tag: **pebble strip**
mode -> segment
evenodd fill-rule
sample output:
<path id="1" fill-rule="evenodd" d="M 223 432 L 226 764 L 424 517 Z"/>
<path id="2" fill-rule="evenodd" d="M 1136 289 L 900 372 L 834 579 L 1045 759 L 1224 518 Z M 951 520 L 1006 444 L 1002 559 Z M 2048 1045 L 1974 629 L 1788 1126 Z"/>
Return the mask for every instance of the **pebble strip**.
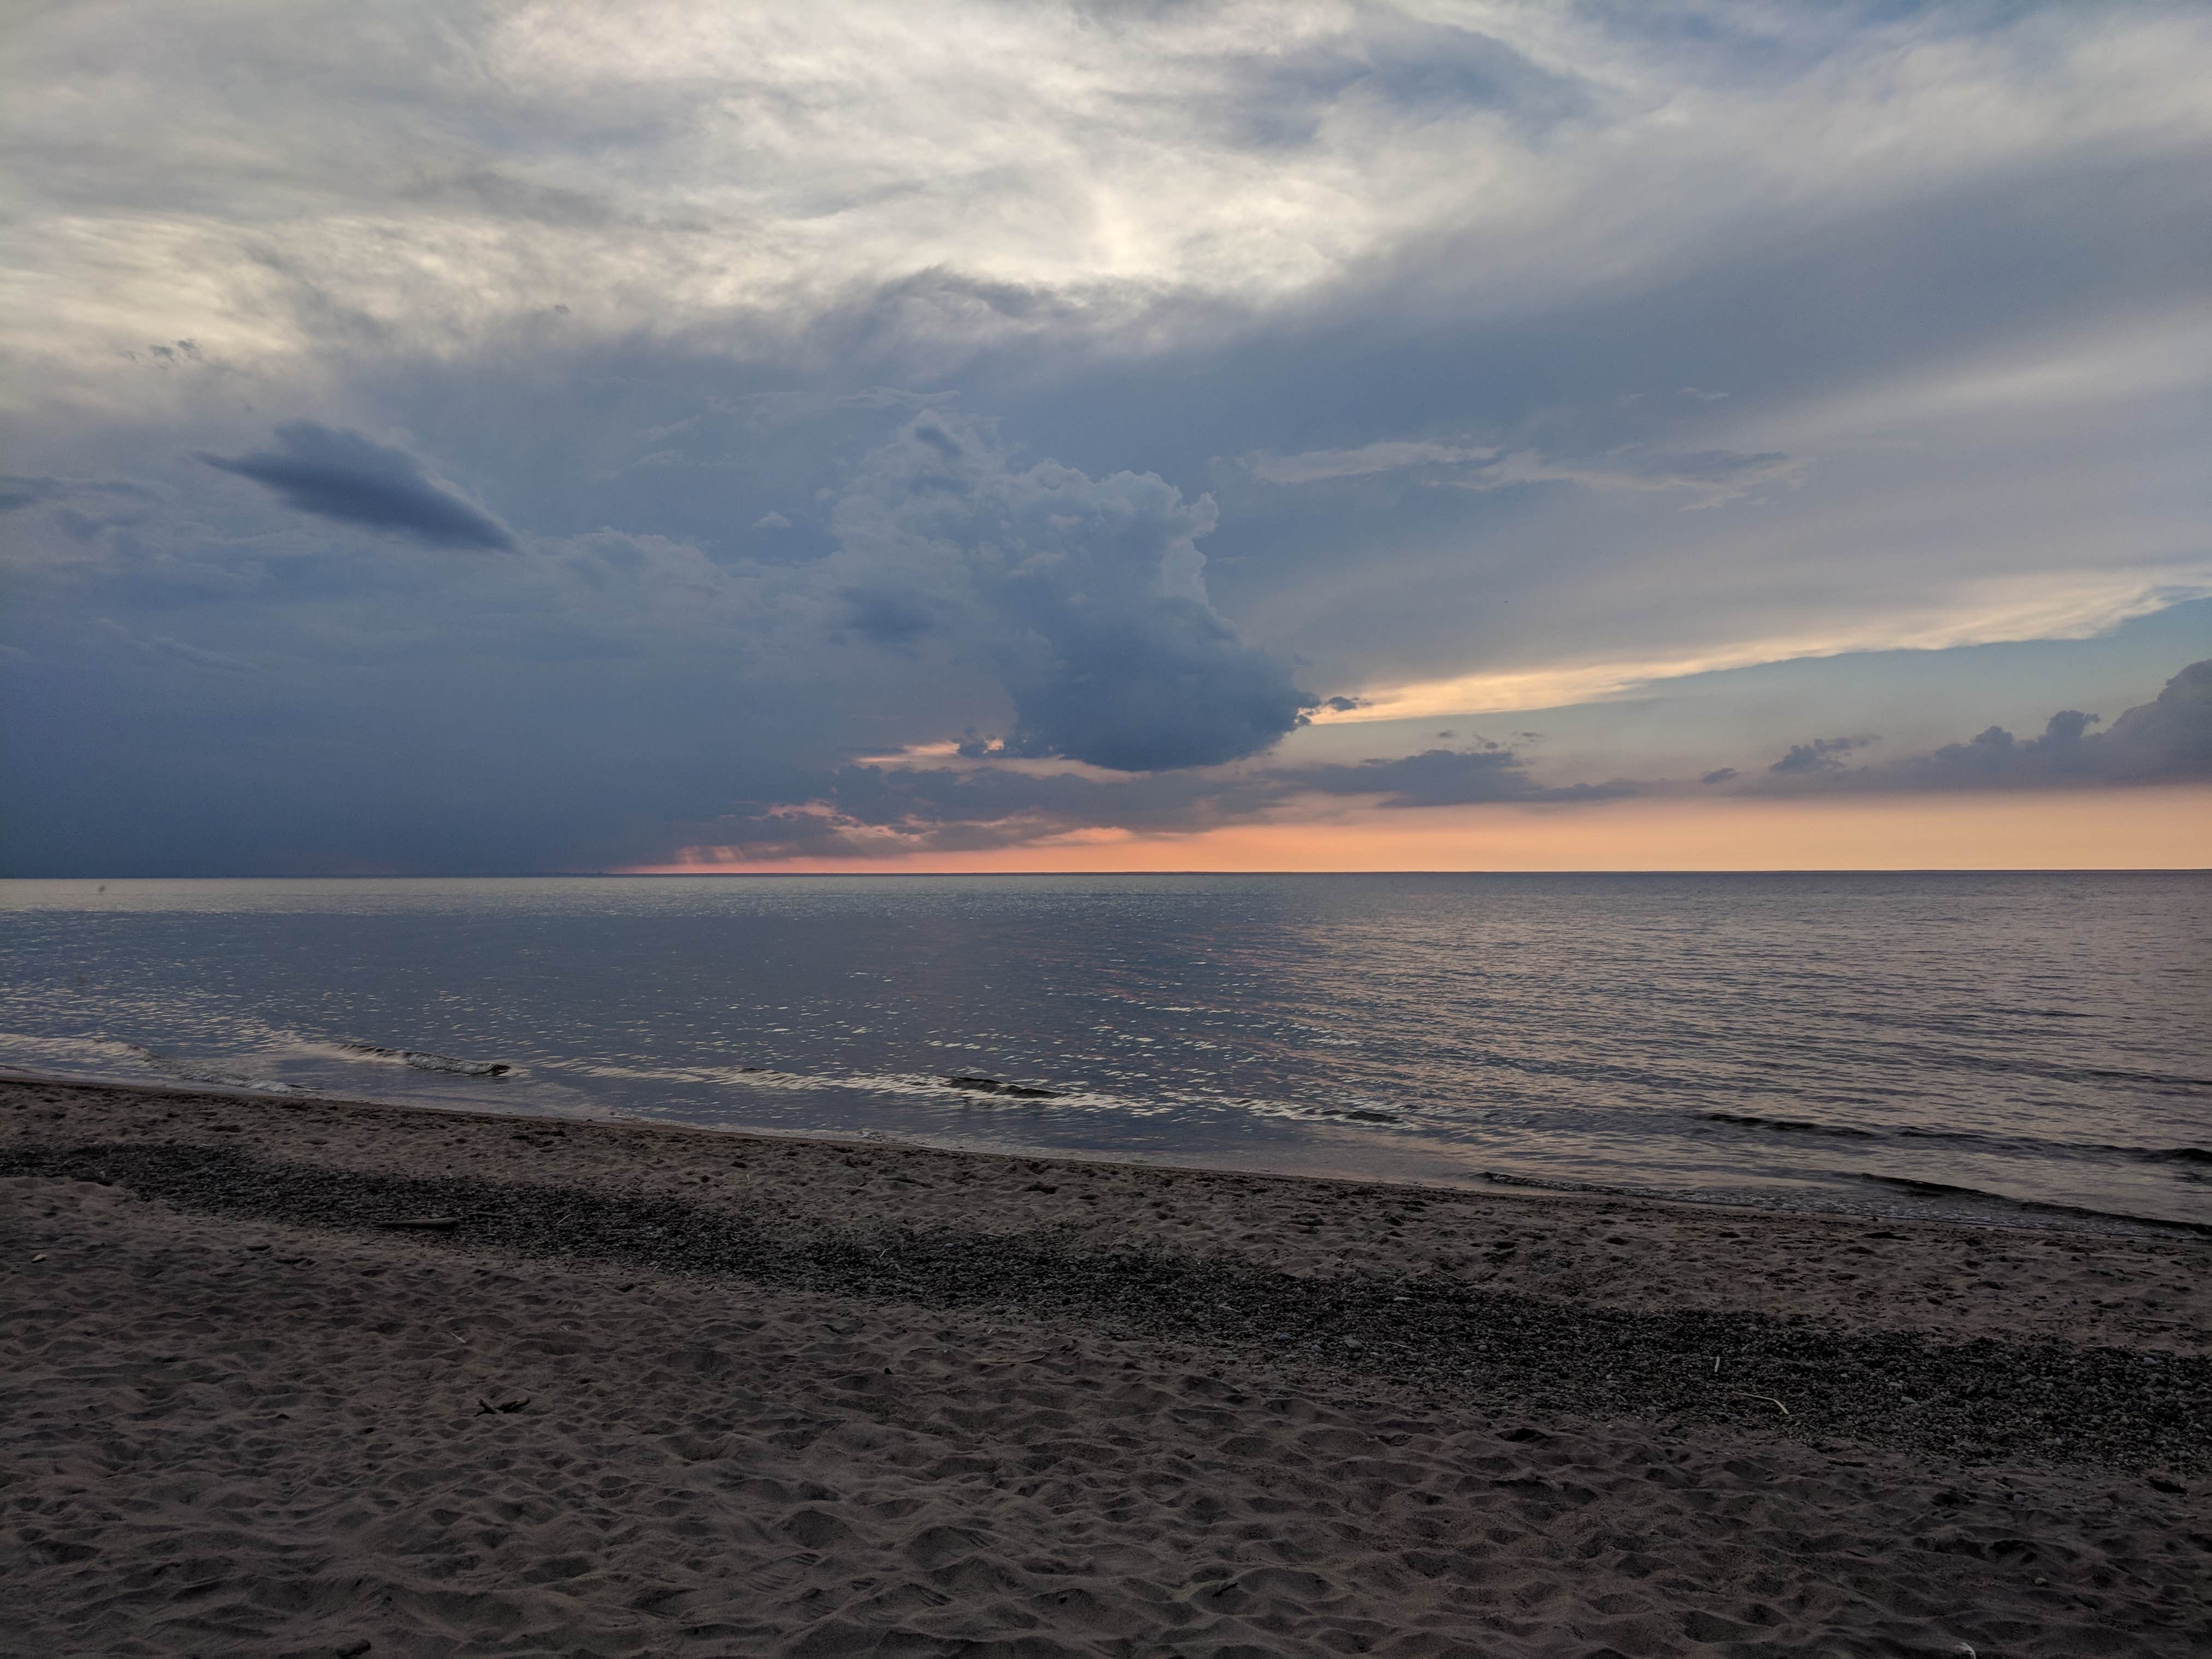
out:
<path id="1" fill-rule="evenodd" d="M 2212 1468 L 2212 1358 L 2098 1346 L 1940 1341 L 1922 1334 L 1737 1311 L 1616 1309 L 1471 1286 L 1451 1278 L 1285 1274 L 1245 1261 L 1148 1249 L 1104 1249 L 1049 1230 L 1012 1232 L 868 1225 L 763 1226 L 744 1216 L 660 1196 L 459 1178 L 411 1178 L 264 1159 L 225 1146 L 136 1143 L 0 1151 L 0 1174 L 95 1180 L 185 1211 L 318 1229 L 366 1232 L 412 1221 L 425 1249 L 479 1249 L 986 1312 L 1047 1324 L 1073 1321 L 1144 1338 L 1212 1346 L 1239 1365 L 1285 1365 L 1383 1376 L 1447 1398 L 1548 1417 L 1632 1417 L 1746 1425 L 1796 1437 L 1847 1439 L 1937 1454 L 1954 1461 L 2094 1464 L 2147 1474 L 2165 1491 Z"/>

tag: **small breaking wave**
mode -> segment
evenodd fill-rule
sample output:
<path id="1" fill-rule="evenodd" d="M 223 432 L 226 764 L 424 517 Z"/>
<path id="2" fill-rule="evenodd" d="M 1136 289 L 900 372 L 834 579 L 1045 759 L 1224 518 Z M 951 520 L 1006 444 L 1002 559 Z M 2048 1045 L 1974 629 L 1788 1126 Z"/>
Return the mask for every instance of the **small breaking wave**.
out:
<path id="1" fill-rule="evenodd" d="M 348 1042 L 337 1045 L 341 1052 L 350 1057 L 402 1065 L 422 1071 L 472 1077 L 505 1076 L 514 1069 L 508 1062 L 479 1060 L 359 1042 Z"/>
<path id="2" fill-rule="evenodd" d="M 10 1068 L 21 1067 L 24 1060 L 53 1067 L 58 1074 L 116 1081 L 139 1081 L 148 1073 L 166 1081 L 268 1094 L 297 1094 L 304 1091 L 293 1085 L 224 1069 L 210 1062 L 170 1055 L 140 1043 L 109 1038 L 51 1038 L 27 1034 L 0 1033 L 0 1042 L 15 1058 L 9 1060 Z"/>
<path id="3" fill-rule="evenodd" d="M 946 1076 L 943 1080 L 947 1086 L 954 1089 L 1023 1099 L 1055 1099 L 1062 1097 L 1064 1091 L 1041 1085 L 1019 1083 L 971 1073 L 962 1073 Z"/>
<path id="4" fill-rule="evenodd" d="M 1857 1179 L 1931 1198 L 1965 1199 L 2014 1211 L 2083 1217 L 2151 1228 L 2179 1230 L 2212 1237 L 2212 1223 L 2203 1223 L 2044 1200 L 2027 1200 L 1972 1187 L 1868 1172 L 1858 1172 Z"/>
<path id="5" fill-rule="evenodd" d="M 957 1103 L 963 1111 L 1023 1111 L 1040 1109 L 1048 1099 L 1051 1109 L 1109 1111 L 1127 1120 L 1156 1115 L 1181 1108 L 1218 1106 L 1221 1104 L 1187 1091 L 1164 1091 L 1152 1097 L 1121 1094 L 1085 1084 L 1068 1083 L 1045 1095 L 1021 1087 L 1018 1091 L 954 1085 L 945 1073 L 833 1072 L 805 1073 L 753 1065 L 696 1066 L 648 1066 L 600 1059 L 565 1067 L 582 1076 L 654 1084 L 735 1088 L 749 1091 L 802 1095 L 829 1091 L 852 1091 L 908 1101 L 928 1100 Z"/>

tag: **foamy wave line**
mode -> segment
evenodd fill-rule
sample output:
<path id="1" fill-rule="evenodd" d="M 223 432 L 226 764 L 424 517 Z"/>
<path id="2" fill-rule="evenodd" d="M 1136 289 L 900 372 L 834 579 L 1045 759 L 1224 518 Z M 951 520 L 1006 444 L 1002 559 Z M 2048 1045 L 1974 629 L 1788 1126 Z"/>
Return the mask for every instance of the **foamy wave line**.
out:
<path id="1" fill-rule="evenodd" d="M 1106 1111 L 1124 1118 L 1149 1117 L 1180 1111 L 1228 1113 L 1297 1122 L 1396 1126 L 1433 1118 L 1418 1105 L 1376 1098 L 1320 1103 L 1280 1100 L 1171 1088 L 1143 1097 L 1076 1085 L 1054 1084 L 1049 1095 L 1019 1090 L 988 1090 L 975 1087 L 972 1073 L 802 1073 L 758 1066 L 655 1067 L 596 1060 L 573 1067 L 586 1075 L 638 1082 L 735 1087 L 794 1094 L 835 1089 L 909 1099 L 927 1099 L 973 1112 Z"/>
<path id="2" fill-rule="evenodd" d="M 697 1067 L 650 1067 L 599 1060 L 572 1068 L 590 1076 L 655 1083 L 733 1086 L 779 1092 L 802 1093 L 834 1089 L 908 1098 L 927 1098 L 976 1111 L 1054 1110 L 1073 1108 L 1111 1110 L 1124 1115 L 1152 1115 L 1191 1103 L 1179 1099 L 1142 1099 L 1074 1087 L 1058 1091 L 1050 1099 L 998 1095 L 956 1087 L 941 1073 L 799 1073 L 754 1066 Z"/>
<path id="3" fill-rule="evenodd" d="M 91 1057 L 131 1060 L 143 1064 L 153 1057 L 151 1052 L 140 1045 L 112 1039 L 52 1037 L 24 1033 L 0 1033 L 0 1046 L 9 1052 L 35 1055 L 45 1060 L 75 1062 Z"/>
<path id="4" fill-rule="evenodd" d="M 164 1054 L 133 1042 L 121 1045 L 141 1060 L 151 1069 L 172 1079 L 262 1093 L 292 1094 L 306 1092 L 295 1085 L 276 1080 L 252 1077 L 214 1068 L 204 1064 Z"/>
<path id="5" fill-rule="evenodd" d="M 222 1069 L 205 1062 L 190 1060 L 163 1054 L 139 1043 L 112 1039 L 42 1037 L 26 1034 L 0 1033 L 0 1045 L 13 1054 L 37 1055 L 40 1061 L 66 1073 L 84 1068 L 107 1080 L 125 1080 L 128 1073 L 117 1063 L 175 1082 L 198 1084 L 258 1093 L 292 1094 L 305 1092 L 295 1085 Z"/>
<path id="6" fill-rule="evenodd" d="M 418 1070 L 472 1077 L 495 1077 L 507 1074 L 514 1068 L 507 1062 L 476 1060 L 432 1053 L 357 1042 L 338 1043 L 339 1051 L 349 1057 L 399 1064 Z"/>

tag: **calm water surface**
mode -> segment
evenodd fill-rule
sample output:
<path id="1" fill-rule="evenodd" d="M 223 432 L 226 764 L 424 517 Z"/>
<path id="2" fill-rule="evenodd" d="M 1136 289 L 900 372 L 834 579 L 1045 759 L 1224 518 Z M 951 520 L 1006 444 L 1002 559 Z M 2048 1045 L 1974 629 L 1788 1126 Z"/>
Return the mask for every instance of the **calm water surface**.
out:
<path id="1" fill-rule="evenodd" d="M 1431 1182 L 1580 1183 L 1735 1202 L 2038 1223 L 2100 1215 L 2212 1226 L 2212 875 L 857 878 L 0 883 L 0 1064 L 19 1071 L 148 1081 L 179 1079 L 439 1106 L 603 1115 Z M 951 1075 L 982 1075 L 1053 1091 L 1026 1098 L 950 1087 Z"/>

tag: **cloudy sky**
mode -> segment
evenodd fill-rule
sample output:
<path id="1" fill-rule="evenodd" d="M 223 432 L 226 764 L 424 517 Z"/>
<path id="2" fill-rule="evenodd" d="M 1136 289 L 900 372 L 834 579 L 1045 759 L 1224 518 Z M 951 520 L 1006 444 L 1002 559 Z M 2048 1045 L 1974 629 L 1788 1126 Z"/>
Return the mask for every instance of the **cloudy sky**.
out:
<path id="1" fill-rule="evenodd" d="M 0 35 L 7 161 L 0 338 L 0 871 L 21 875 L 547 871 L 625 868 L 1617 867 L 2212 863 L 2212 14 L 2201 5 L 1721 0 L 1358 4 L 139 3 L 21 4 Z"/>

